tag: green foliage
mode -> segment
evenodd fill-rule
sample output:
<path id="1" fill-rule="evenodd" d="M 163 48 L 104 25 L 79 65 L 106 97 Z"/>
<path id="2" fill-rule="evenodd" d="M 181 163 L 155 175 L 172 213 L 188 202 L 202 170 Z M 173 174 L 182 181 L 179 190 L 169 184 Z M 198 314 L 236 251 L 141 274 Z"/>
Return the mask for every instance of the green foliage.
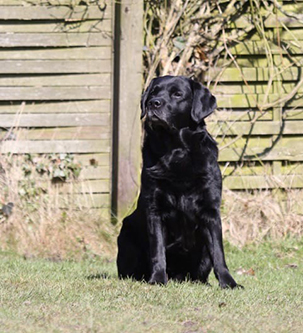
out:
<path id="1" fill-rule="evenodd" d="M 13 191 L 16 191 L 20 199 L 19 208 L 28 212 L 28 220 L 32 221 L 35 217 L 29 214 L 39 210 L 41 203 L 48 200 L 48 190 L 49 182 L 55 184 L 76 181 L 81 173 L 82 168 L 81 164 L 76 162 L 72 154 L 61 154 L 34 155 L 28 154 L 14 158 L 7 158 L 2 166 L 2 170 L 0 181 L 1 188 L 0 197 L 0 221 L 4 221 L 8 219 L 11 214 L 3 214 L 6 208 Z"/>
<path id="2" fill-rule="evenodd" d="M 22 169 L 25 177 L 34 176 L 37 174 L 42 175 L 46 174 L 50 180 L 55 181 L 57 180 L 66 181 L 78 178 L 80 174 L 81 170 L 81 164 L 74 161 L 74 156 L 70 154 L 61 153 L 63 154 L 51 154 L 41 157 L 34 157 L 28 153 L 22 165 Z"/>

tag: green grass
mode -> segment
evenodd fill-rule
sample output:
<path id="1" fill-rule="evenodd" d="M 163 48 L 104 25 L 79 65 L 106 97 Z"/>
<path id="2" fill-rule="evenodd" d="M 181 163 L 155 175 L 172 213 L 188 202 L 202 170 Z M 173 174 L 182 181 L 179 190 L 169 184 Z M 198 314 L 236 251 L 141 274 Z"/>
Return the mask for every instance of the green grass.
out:
<path id="1" fill-rule="evenodd" d="M 0 253 L 0 332 L 162 332 L 303 332 L 303 242 L 285 241 L 279 244 L 265 243 L 258 246 L 250 246 L 240 250 L 226 244 L 226 255 L 231 272 L 239 283 L 245 286 L 245 290 L 220 290 L 213 276 L 211 278 L 212 287 L 191 283 L 177 283 L 171 282 L 165 287 L 129 281 L 119 281 L 116 274 L 115 261 L 109 262 L 97 259 L 78 262 L 70 261 L 55 262 L 35 259 L 24 259 L 8 253 Z M 236 271 L 241 267 L 246 270 L 253 268 L 255 275 L 245 274 L 239 275 Z"/>

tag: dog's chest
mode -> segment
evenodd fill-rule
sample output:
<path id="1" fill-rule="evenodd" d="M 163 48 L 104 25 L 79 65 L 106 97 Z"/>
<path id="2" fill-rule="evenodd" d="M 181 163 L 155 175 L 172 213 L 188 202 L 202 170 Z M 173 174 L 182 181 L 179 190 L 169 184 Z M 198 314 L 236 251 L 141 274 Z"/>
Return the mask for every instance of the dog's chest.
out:
<path id="1" fill-rule="evenodd" d="M 163 181 L 163 183 L 171 183 L 170 186 L 181 188 L 191 187 L 191 185 L 196 183 L 197 178 L 200 178 L 200 182 L 203 175 L 203 170 L 206 170 L 205 165 L 208 161 L 206 159 L 202 159 L 183 148 L 177 148 L 160 158 L 156 164 L 149 168 L 147 170 L 148 175 L 152 178 L 156 180 Z"/>
<path id="2" fill-rule="evenodd" d="M 198 193 L 194 191 L 182 193 L 175 193 L 164 191 L 166 192 L 158 193 L 157 204 L 159 208 L 162 222 L 165 227 L 167 238 L 167 245 L 171 250 L 184 251 L 188 251 L 196 246 L 196 240 L 198 237 L 202 227 L 201 223 L 204 223 L 198 218 L 203 212 L 205 201 L 204 203 L 203 193 Z"/>
<path id="3" fill-rule="evenodd" d="M 178 189 L 173 190 L 173 188 L 167 189 L 169 188 L 160 189 L 156 192 L 155 197 L 156 206 L 158 207 L 160 212 L 163 212 L 164 217 L 166 216 L 170 218 L 172 217 L 169 215 L 182 215 L 190 219 L 194 219 L 196 215 L 200 215 L 200 211 L 204 206 L 204 200 L 203 193 L 197 189 L 195 189 L 192 184 L 192 187 L 190 187 L 185 190 L 181 191 Z M 176 187 L 181 185 L 179 183 Z"/>

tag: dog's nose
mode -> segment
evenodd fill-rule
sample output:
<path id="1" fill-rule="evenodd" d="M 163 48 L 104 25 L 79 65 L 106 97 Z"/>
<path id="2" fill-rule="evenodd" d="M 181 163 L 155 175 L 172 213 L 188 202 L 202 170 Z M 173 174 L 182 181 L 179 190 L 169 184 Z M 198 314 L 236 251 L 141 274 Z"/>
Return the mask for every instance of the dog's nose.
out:
<path id="1" fill-rule="evenodd" d="M 149 107 L 150 106 L 156 108 L 160 108 L 162 104 L 160 100 L 155 98 L 154 98 L 152 99 L 148 102 Z"/>

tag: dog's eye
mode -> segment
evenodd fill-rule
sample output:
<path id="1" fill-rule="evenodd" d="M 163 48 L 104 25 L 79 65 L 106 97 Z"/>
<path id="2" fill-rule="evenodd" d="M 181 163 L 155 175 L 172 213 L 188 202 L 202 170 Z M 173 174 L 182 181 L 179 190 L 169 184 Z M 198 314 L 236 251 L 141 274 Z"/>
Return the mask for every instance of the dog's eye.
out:
<path id="1" fill-rule="evenodd" d="M 172 96 L 176 98 L 181 98 L 183 96 L 181 92 L 179 91 L 177 91 L 173 93 Z"/>

